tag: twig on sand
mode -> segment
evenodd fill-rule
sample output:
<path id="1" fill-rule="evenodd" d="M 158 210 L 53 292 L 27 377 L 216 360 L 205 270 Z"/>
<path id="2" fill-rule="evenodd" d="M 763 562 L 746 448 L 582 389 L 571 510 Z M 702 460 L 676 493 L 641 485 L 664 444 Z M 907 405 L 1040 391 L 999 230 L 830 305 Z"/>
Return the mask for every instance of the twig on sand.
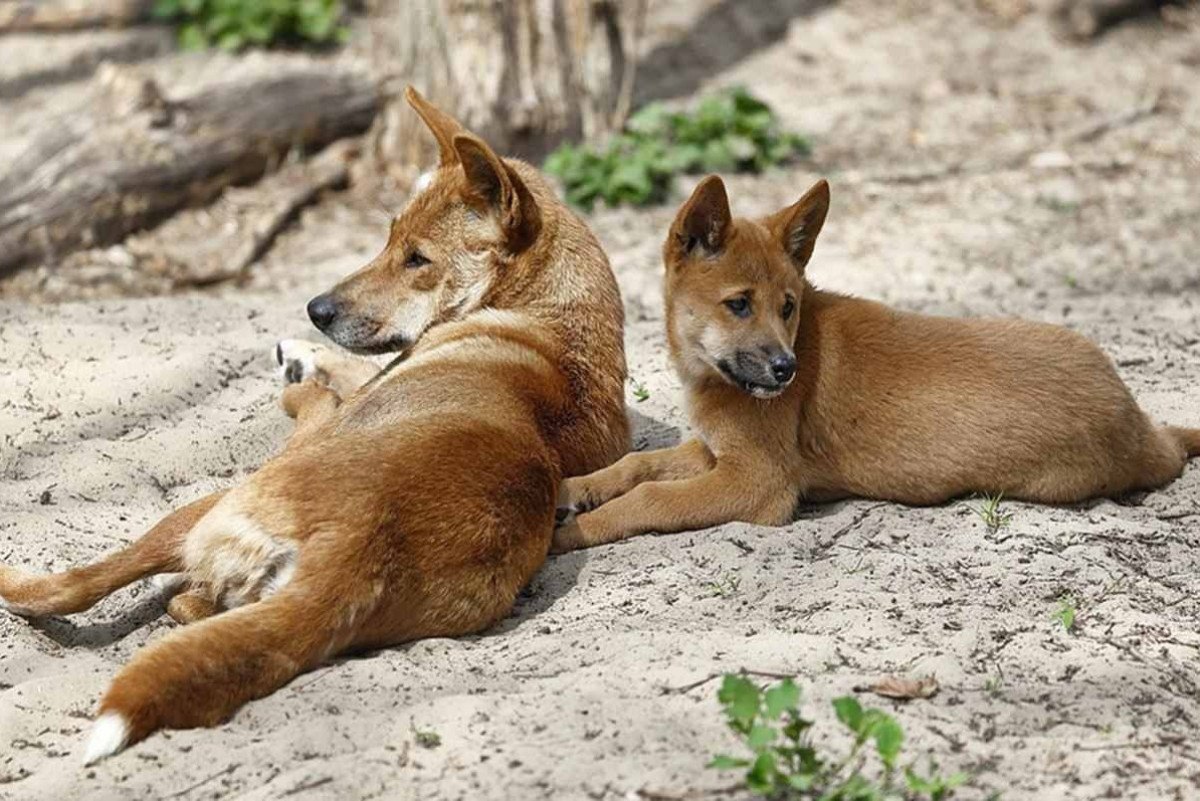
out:
<path id="1" fill-rule="evenodd" d="M 638 798 L 648 801 L 688 801 L 735 793 L 745 789 L 744 784 L 735 784 L 724 787 L 701 790 L 692 790 L 681 793 L 671 793 L 643 788 L 637 791 Z"/>
<path id="2" fill-rule="evenodd" d="M 240 766 L 240 763 L 232 763 L 221 770 L 173 794 L 163 797 L 167 799 L 178 798 L 184 796 L 214 780 L 232 772 Z"/>
<path id="3" fill-rule="evenodd" d="M 283 792 L 280 797 L 289 796 L 325 785 L 333 781 L 333 776 L 324 776 L 313 780 L 305 781 Z"/>
<path id="4" fill-rule="evenodd" d="M 1165 738 L 1155 741 L 1137 741 L 1125 743 L 1097 745 L 1077 745 L 1074 750 L 1092 752 L 1131 749 L 1170 747 L 1182 745 L 1186 742 L 1181 736 L 1171 738 Z"/>
<path id="5" fill-rule="evenodd" d="M 726 675 L 727 671 L 713 673 L 700 680 L 678 687 L 662 686 L 661 694 L 684 694 L 707 684 Z M 780 680 L 795 678 L 796 673 L 785 673 L 745 669 L 733 671 L 738 674 Z"/>
<path id="6" fill-rule="evenodd" d="M 1137 106 L 1086 123 L 1066 133 L 1063 137 L 1062 142 L 1068 144 L 1093 140 L 1114 129 L 1127 126 L 1149 116 L 1159 113 L 1162 109 L 1162 92 L 1157 92 Z"/>
<path id="7" fill-rule="evenodd" d="M 1200 515 L 1200 510 L 1177 510 L 1158 513 L 1155 515 L 1157 519 L 1166 521 L 1183 519 Z"/>

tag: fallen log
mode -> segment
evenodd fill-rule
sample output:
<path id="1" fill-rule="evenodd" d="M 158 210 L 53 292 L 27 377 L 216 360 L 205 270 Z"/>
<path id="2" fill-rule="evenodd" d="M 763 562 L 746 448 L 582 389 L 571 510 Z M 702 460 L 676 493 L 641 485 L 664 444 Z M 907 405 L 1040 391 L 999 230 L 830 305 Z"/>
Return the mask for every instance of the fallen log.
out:
<path id="1" fill-rule="evenodd" d="M 130 64 L 145 61 L 167 53 L 174 49 L 174 36 L 164 28 L 144 26 L 131 29 L 61 34 L 50 36 L 31 34 L 5 36 L 1 45 L 5 56 L 0 62 L 0 99 L 17 98 L 33 90 L 86 78 L 95 73 L 102 63 Z"/>
<path id="2" fill-rule="evenodd" d="M 355 155 L 357 140 L 344 140 L 328 147 L 311 159 L 291 163 L 251 187 L 229 189 L 213 204 L 204 208 L 177 214 L 160 226 L 126 240 L 125 248 L 137 261 L 142 272 L 165 276 L 173 286 L 205 286 L 244 277 L 251 266 L 267 252 L 275 240 L 303 208 L 315 202 L 324 191 L 345 187 L 349 181 L 348 161 Z"/>
<path id="3" fill-rule="evenodd" d="M 256 180 L 282 161 L 290 150 L 315 150 L 334 140 L 366 131 L 376 113 L 380 101 L 373 81 L 358 75 L 308 68 L 241 79 L 210 86 L 187 98 L 171 99 L 152 81 L 125 67 L 101 71 L 108 102 L 91 104 L 74 117 L 53 121 L 0 181 L 0 276 L 32 261 L 53 261 L 74 250 L 117 242 L 131 232 L 157 222 L 182 207 L 208 203 L 226 187 Z"/>
<path id="4" fill-rule="evenodd" d="M 0 33 L 19 32 L 76 30 L 86 28 L 127 26 L 148 18 L 153 4 L 153 0 L 0 0 Z"/>

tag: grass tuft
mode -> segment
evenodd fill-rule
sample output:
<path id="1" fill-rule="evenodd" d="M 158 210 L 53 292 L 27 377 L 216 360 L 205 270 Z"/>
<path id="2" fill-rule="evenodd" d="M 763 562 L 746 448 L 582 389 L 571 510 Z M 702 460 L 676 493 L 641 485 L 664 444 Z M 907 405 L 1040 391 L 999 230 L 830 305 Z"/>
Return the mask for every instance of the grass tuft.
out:
<path id="1" fill-rule="evenodd" d="M 983 503 L 978 507 L 973 507 L 973 511 L 984 523 L 990 533 L 995 533 L 1008 526 L 1014 513 L 1001 511 L 1002 492 L 997 494 L 983 496 Z"/>

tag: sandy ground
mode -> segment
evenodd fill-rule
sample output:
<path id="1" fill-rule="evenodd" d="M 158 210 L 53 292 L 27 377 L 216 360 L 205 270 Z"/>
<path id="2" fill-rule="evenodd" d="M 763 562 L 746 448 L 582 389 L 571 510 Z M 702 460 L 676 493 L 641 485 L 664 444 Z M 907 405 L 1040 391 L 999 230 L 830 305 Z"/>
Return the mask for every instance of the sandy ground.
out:
<path id="1" fill-rule="evenodd" d="M 735 748 L 718 715 L 714 683 L 678 690 L 713 674 L 740 668 L 797 674 L 823 727 L 832 724 L 827 701 L 883 674 L 936 675 L 943 689 L 934 699 L 901 704 L 879 700 L 907 729 L 909 756 L 975 775 L 963 798 L 1191 798 L 1200 784 L 1200 754 L 1193 737 L 1200 715 L 1200 466 L 1170 487 L 1141 497 L 1058 509 L 1006 502 L 1010 525 L 990 533 L 965 501 L 923 510 L 865 501 L 802 508 L 795 523 L 780 530 L 735 524 L 685 535 L 649 537 L 549 560 L 508 621 L 482 637 L 427 641 L 323 667 L 242 711 L 219 730 L 164 733 L 93 769 L 79 768 L 78 751 L 95 700 L 118 665 L 170 626 L 155 589 L 137 584 L 72 620 L 23 621 L 0 615 L 0 798 L 715 798 L 736 779 L 703 768 L 711 753 Z M 754 215 L 791 201 L 821 173 L 832 179 L 835 205 L 810 271 L 815 282 L 932 313 L 1017 315 L 1069 325 L 1099 341 L 1153 417 L 1200 426 L 1200 28 L 1126 25 L 1089 50 L 1062 48 L 1033 13 L 1007 28 L 972 4 L 880 5 L 858 0 L 820 8 L 794 22 L 787 38 L 720 73 L 709 84 L 748 83 L 815 140 L 817 162 L 729 183 L 736 211 Z M 308 211 L 243 288 L 161 298 L 96 300 L 52 305 L 0 299 L 0 561 L 51 570 L 90 560 L 136 536 L 173 507 L 248 474 L 280 445 L 287 429 L 268 352 L 276 337 L 304 332 L 303 302 L 378 249 L 386 216 L 372 199 L 343 195 Z M 630 373 L 651 395 L 631 403 L 640 448 L 669 444 L 687 432 L 674 378 L 666 368 L 658 293 L 658 246 L 673 206 L 642 211 L 600 211 L 590 219 L 610 251 L 628 302 Z M 1158 97 L 1155 113 L 1087 135 L 1091 128 L 1139 106 Z M 1066 596 L 1078 606 L 1077 628 L 1068 634 L 1053 616 Z M 436 749 L 417 745 L 417 730 L 441 736 Z"/>

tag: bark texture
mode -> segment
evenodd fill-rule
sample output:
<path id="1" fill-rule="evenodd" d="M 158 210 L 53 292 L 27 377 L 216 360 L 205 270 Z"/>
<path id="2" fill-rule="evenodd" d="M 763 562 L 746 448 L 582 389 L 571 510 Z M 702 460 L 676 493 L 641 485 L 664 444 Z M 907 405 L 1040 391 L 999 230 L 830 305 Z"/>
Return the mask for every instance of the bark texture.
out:
<path id="1" fill-rule="evenodd" d="M 374 155 L 386 168 L 403 170 L 430 161 L 433 151 L 416 116 L 404 104 L 399 90 L 411 83 L 435 104 L 447 110 L 503 153 L 533 158 L 541 155 L 565 138 L 598 138 L 621 126 L 628 111 L 633 88 L 637 40 L 645 14 L 646 0 L 380 0 L 373 10 L 381 22 L 372 26 L 371 60 L 390 77 L 391 99 L 381 116 L 372 141 Z"/>

